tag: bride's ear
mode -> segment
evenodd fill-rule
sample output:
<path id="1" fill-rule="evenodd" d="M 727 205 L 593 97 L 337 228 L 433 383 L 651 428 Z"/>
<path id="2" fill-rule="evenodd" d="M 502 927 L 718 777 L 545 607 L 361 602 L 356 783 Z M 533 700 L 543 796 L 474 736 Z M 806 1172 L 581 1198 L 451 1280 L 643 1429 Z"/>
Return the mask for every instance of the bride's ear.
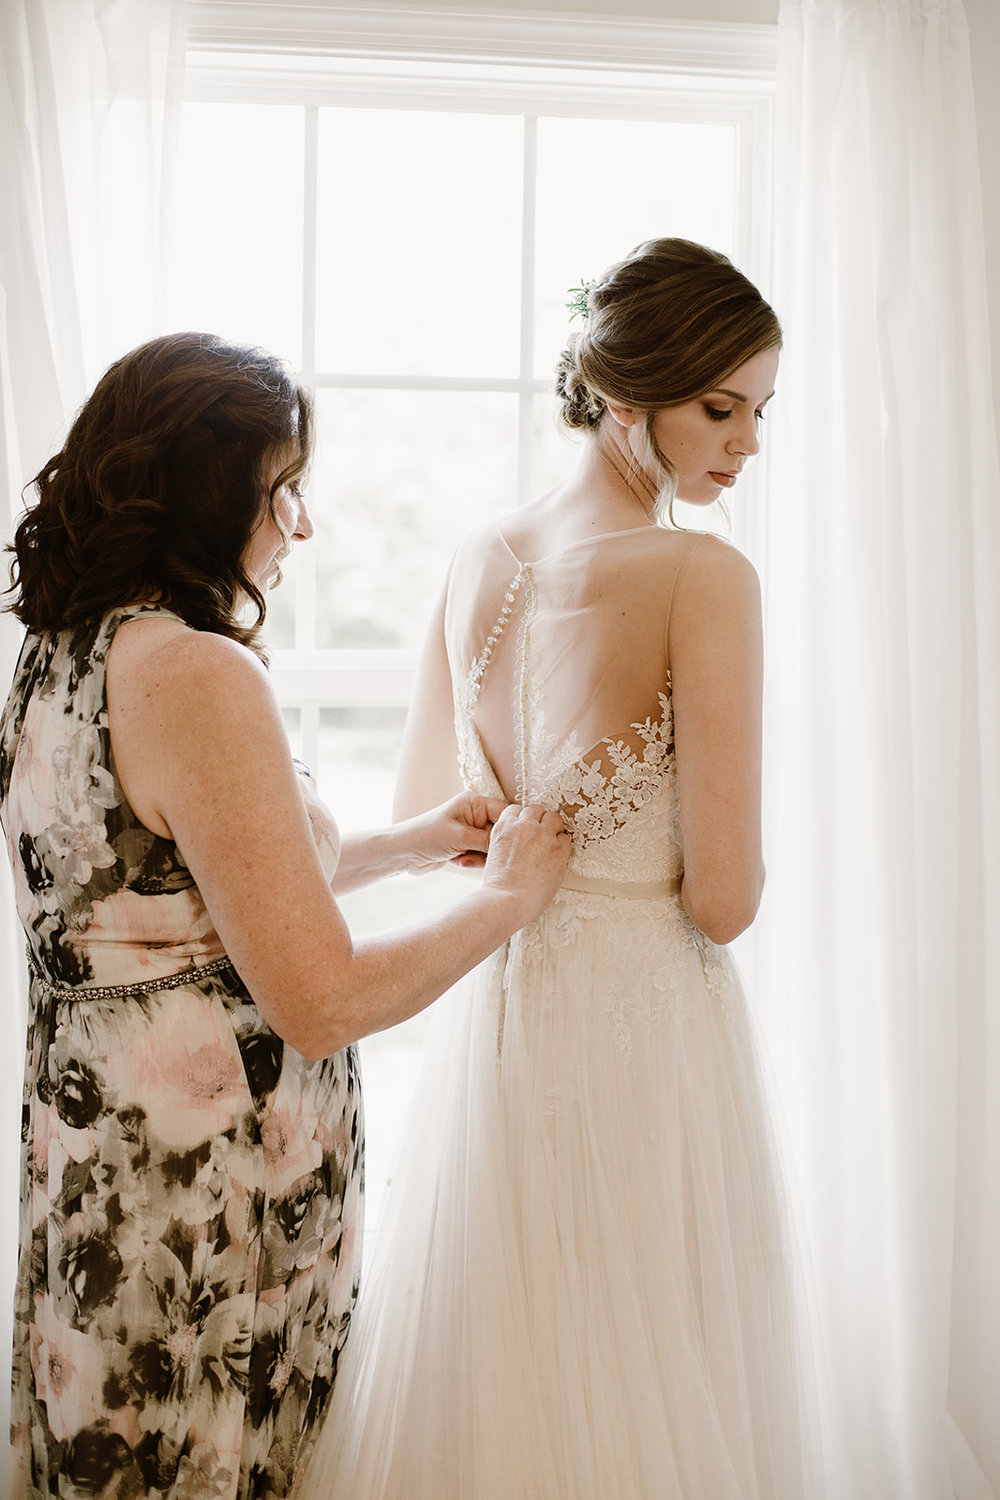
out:
<path id="1" fill-rule="evenodd" d="M 614 405 L 606 402 L 606 408 L 612 417 L 623 429 L 627 429 L 643 419 L 644 413 L 637 408 Z"/>

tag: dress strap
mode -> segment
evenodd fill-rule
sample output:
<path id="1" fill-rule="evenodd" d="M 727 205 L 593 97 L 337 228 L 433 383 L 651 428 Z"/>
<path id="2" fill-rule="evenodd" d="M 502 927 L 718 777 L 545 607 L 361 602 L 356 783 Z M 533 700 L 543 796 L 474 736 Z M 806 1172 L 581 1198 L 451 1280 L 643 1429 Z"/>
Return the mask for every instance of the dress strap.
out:
<path id="1" fill-rule="evenodd" d="M 29 946 L 27 953 L 29 968 L 40 989 L 50 997 L 81 1000 L 127 998 L 198 982 L 233 967 L 230 958 L 225 955 L 203 966 L 193 965 L 175 974 L 126 985 L 97 986 L 56 984 L 46 978 Z"/>
<path id="2" fill-rule="evenodd" d="M 682 877 L 646 882 L 621 882 L 570 874 L 563 878 L 562 888 L 582 892 L 631 899 L 653 899 L 680 895 Z"/>

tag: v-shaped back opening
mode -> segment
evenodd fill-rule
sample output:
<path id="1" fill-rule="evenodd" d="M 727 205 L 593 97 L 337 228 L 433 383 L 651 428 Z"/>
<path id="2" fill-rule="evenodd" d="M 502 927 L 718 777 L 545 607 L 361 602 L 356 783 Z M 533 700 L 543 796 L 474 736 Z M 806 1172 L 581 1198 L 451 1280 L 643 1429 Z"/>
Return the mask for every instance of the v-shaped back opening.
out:
<path id="1" fill-rule="evenodd" d="M 460 739 L 482 774 L 487 767 L 506 795 L 556 806 L 562 801 L 554 779 L 576 765 L 585 787 L 588 776 L 595 786 L 614 764 L 622 777 L 644 760 L 647 734 L 664 724 L 670 689 L 666 658 L 666 620 L 678 559 L 675 549 L 646 545 L 647 536 L 637 527 L 576 540 L 526 562 L 499 525 L 480 531 L 460 548 L 452 571 L 446 625 Z M 630 536 L 636 537 L 636 547 L 615 545 Z"/>

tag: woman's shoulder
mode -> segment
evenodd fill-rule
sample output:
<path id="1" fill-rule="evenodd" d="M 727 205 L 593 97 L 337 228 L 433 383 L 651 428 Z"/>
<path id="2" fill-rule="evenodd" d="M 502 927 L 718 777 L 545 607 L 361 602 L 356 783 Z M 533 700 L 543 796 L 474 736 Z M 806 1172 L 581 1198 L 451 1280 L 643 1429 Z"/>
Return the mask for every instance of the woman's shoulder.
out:
<path id="1" fill-rule="evenodd" d="M 177 616 L 166 612 L 149 612 L 125 616 L 115 631 L 108 658 L 109 684 L 145 693 L 178 695 L 199 702 L 234 692 L 268 690 L 267 670 L 255 654 L 239 642 L 214 632 L 194 629 Z"/>

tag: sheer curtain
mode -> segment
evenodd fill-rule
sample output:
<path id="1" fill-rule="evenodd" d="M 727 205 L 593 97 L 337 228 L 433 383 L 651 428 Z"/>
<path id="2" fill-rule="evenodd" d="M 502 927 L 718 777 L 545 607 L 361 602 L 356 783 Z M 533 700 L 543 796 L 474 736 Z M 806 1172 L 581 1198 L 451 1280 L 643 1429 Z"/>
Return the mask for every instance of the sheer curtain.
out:
<path id="1" fill-rule="evenodd" d="M 108 360 L 157 330 L 156 297 L 169 150 L 182 73 L 187 0 L 5 0 L 0 9 L 0 307 L 0 468 L 10 509 L 1 530 L 8 539 L 25 483 L 58 445 L 68 420 Z M 11 1292 L 15 1266 L 20 1086 L 23 1049 L 23 958 L 5 858 L 0 863 L 0 1060 L 0 1431 L 7 1432 Z M 0 616 L 0 676 L 9 682 L 20 632 L 10 616 Z M 7 1446 L 0 1438 L 0 1491 L 6 1492 Z"/>
<path id="2" fill-rule="evenodd" d="M 1000 1495 L 1000 715 L 1000 489 L 992 403 L 979 175 L 966 19 L 959 0 L 780 0 L 775 298 L 786 325 L 766 529 L 749 542 L 764 571 L 769 657 L 768 890 L 752 964 L 778 1069 L 801 1183 L 834 1400 L 828 1396 L 835 1500 L 993 1500 Z"/>

